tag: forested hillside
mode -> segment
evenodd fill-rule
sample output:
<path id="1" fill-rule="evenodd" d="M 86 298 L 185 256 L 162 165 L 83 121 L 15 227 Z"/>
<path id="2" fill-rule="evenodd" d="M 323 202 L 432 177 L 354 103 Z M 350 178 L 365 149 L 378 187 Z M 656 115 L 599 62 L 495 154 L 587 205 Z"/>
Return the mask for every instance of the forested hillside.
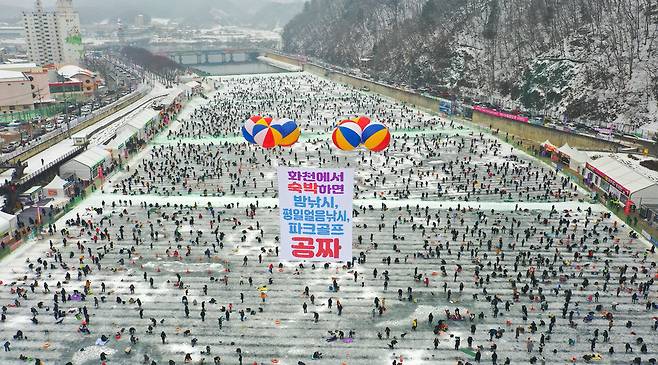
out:
<path id="1" fill-rule="evenodd" d="M 372 74 L 388 80 L 456 95 L 498 99 L 509 106 L 519 105 L 525 109 L 584 120 L 613 122 L 635 125 L 658 119 L 657 97 L 658 93 L 658 0 L 313 0 L 306 3 L 303 11 L 289 22 L 284 31 L 284 47 L 286 51 L 317 57 L 338 65 L 363 69 Z"/>

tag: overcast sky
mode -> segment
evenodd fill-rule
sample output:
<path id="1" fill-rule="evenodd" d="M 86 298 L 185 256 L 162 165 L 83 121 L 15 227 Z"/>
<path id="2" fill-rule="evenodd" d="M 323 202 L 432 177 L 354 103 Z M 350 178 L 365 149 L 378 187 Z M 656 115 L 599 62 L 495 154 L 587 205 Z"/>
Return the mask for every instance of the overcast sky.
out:
<path id="1" fill-rule="evenodd" d="M 119 18 L 130 21 L 138 14 L 143 14 L 151 17 L 176 19 L 183 23 L 205 25 L 209 24 L 238 25 L 242 23 L 246 25 L 252 25 L 262 22 L 264 27 L 269 27 L 277 24 L 282 26 L 296 14 L 301 11 L 304 0 L 73 0 L 74 7 L 79 11 L 82 24 L 96 22 L 104 20 L 115 20 Z M 0 19 L 15 21 L 19 20 L 21 11 L 34 8 L 35 0 L 0 0 Z M 45 7 L 50 8 L 54 7 L 56 0 L 42 0 Z"/>

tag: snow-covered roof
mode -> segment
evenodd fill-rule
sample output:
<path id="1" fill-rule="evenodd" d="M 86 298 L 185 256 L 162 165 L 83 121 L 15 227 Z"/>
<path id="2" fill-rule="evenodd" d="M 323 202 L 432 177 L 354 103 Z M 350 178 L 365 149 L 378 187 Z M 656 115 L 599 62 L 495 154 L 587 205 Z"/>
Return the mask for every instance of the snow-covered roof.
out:
<path id="1" fill-rule="evenodd" d="M 167 106 L 171 105 L 183 92 L 183 90 L 179 87 L 175 89 L 172 89 L 169 93 L 169 94 L 160 102 L 166 106 Z"/>
<path id="2" fill-rule="evenodd" d="M 637 192 L 653 185 L 658 185 L 657 183 L 646 177 L 640 174 L 630 167 L 621 163 L 609 156 L 605 156 L 598 159 L 589 161 L 588 164 L 607 176 L 609 178 L 615 181 L 616 183 L 629 190 L 630 194 Z"/>
<path id="3" fill-rule="evenodd" d="M 71 78 L 76 75 L 81 74 L 91 77 L 93 77 L 93 72 L 75 65 L 67 65 L 58 69 L 58 74 L 62 76 L 67 78 Z"/>
<path id="4" fill-rule="evenodd" d="M 94 147 L 73 158 L 73 161 L 75 161 L 91 168 L 106 160 L 111 158 L 111 154 L 107 151 L 98 147 Z"/>
<path id="5" fill-rule="evenodd" d="M 119 148 L 119 146 L 123 145 L 134 136 L 137 132 L 134 130 L 124 129 L 113 138 L 107 145 L 107 147 L 111 149 L 115 149 Z"/>
<path id="6" fill-rule="evenodd" d="M 147 108 L 142 111 L 133 117 L 129 119 L 126 123 L 127 126 L 130 126 L 140 130 L 144 129 L 146 125 L 149 122 L 159 114 L 159 111 Z"/>
<path id="7" fill-rule="evenodd" d="M 572 147 L 565 143 L 566 144 L 559 148 L 558 147 L 558 151 L 563 154 L 567 156 L 571 159 L 578 162 L 585 162 L 589 160 L 589 156 L 584 152 L 580 151 L 577 149 Z"/>
<path id="8" fill-rule="evenodd" d="M 44 187 L 44 189 L 61 189 L 65 187 L 65 186 L 70 183 L 68 181 L 63 179 L 58 175 L 56 175 L 51 182 Z"/>
<path id="9" fill-rule="evenodd" d="M 198 81 L 193 81 L 195 80 L 187 82 L 186 81 L 185 86 L 186 86 L 193 89 L 201 85 L 202 84 Z"/>
<path id="10" fill-rule="evenodd" d="M 36 63 L 3 63 L 1 64 L 0 65 L 0 69 L 5 70 L 21 69 L 30 68 L 35 68 L 37 67 Z"/>
<path id="11" fill-rule="evenodd" d="M 27 190 L 22 194 L 20 195 L 31 195 L 31 194 L 36 192 L 42 189 L 42 187 L 38 185 L 36 185 Z"/>
<path id="12" fill-rule="evenodd" d="M 21 72 L 6 70 L 0 70 L 0 81 L 19 81 L 30 80 Z"/>

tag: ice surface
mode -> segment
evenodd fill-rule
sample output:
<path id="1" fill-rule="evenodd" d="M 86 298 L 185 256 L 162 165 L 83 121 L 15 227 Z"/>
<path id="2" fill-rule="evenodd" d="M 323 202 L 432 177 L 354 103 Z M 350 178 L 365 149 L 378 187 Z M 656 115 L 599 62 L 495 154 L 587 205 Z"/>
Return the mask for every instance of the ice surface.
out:
<path id="1" fill-rule="evenodd" d="M 481 348 L 483 363 L 490 363 L 494 342 L 499 363 L 524 364 L 533 356 L 548 363 L 583 363 L 596 329 L 599 333 L 595 351 L 603 354 L 603 364 L 626 364 L 640 356 L 644 364 L 657 355 L 654 322 L 657 311 L 645 305 L 656 300 L 655 285 L 648 285 L 646 300 L 639 289 L 656 277 L 655 256 L 648 252 L 646 240 L 630 238 L 628 229 L 602 206 L 579 201 L 585 193 L 563 183 L 564 176 L 504 143 L 454 123 L 366 93 L 354 91 L 305 74 L 216 78 L 222 85 L 217 97 L 193 99 L 172 126 L 126 163 L 129 167 L 107 178 L 105 184 L 57 222 L 52 234 L 46 229 L 6 258 L 0 269 L 0 302 L 7 306 L 6 321 L 0 324 L 0 341 L 11 341 L 11 352 L 0 352 L 0 365 L 26 364 L 18 355 L 41 359 L 47 364 L 99 365 L 100 351 L 108 354 L 110 364 L 140 364 L 146 355 L 161 365 L 173 360 L 180 365 L 188 353 L 195 364 L 211 364 L 217 355 L 223 364 L 238 364 L 238 348 L 245 364 L 392 364 L 455 364 L 459 361 L 475 361 L 467 352 Z M 358 194 L 354 202 L 354 268 L 279 262 L 275 252 L 279 233 L 275 173 L 276 165 L 346 166 L 356 167 Z M 390 118 L 395 141 L 385 154 L 337 152 L 330 144 L 328 135 L 337 118 L 358 113 Z M 250 113 L 273 114 L 298 113 L 305 126 L 303 139 L 290 150 L 263 151 L 243 143 L 236 129 Z M 89 279 L 91 291 L 84 301 L 62 301 L 58 281 L 68 294 L 82 290 Z M 85 306 L 89 314 L 90 336 L 77 332 L 82 320 L 75 317 Z M 59 292 L 59 308 L 67 313 L 61 324 L 55 324 L 53 295 Z M 512 198 L 478 188 L 482 182 L 511 193 Z M 610 322 L 601 316 L 608 311 L 615 317 L 607 344 L 602 340 Z M 477 173 L 477 192 L 469 194 L 459 186 L 474 181 Z M 567 288 L 573 292 L 568 312 L 561 316 Z M 433 329 L 440 319 L 446 321 L 449 330 L 434 335 Z M 501 338 L 489 341 L 489 329 L 505 329 Z M 351 340 L 332 339 L 330 331 L 348 337 L 350 329 L 356 332 Z M 465 320 L 447 319 L 445 312 L 459 310 Z M 102 334 L 111 339 L 105 347 L 93 345 Z M 287 90 L 277 99 L 267 84 Z M 500 299 L 498 318 L 493 316 L 493 297 Z M 549 315 L 556 315 L 556 325 L 549 334 Z M 535 340 L 532 354 L 526 351 L 527 338 Z M 640 353 L 639 336 L 647 344 L 647 354 Z M 374 303 L 376 297 L 385 308 L 380 316 Z M 130 344 L 130 327 L 135 328 L 136 344 Z M 217 324 L 231 306 L 230 320 Z M 19 328 L 28 339 L 12 339 Z M 314 351 L 323 352 L 323 359 L 311 360 Z M 31 323 L 33 306 L 40 324 Z M 336 313 L 338 299 L 344 307 L 342 315 Z M 583 322 L 589 311 L 594 313 L 592 322 Z M 623 351 L 627 341 L 633 348 L 633 354 Z M 189 319 L 185 314 L 184 295 L 188 299 Z M 329 291 L 334 278 L 341 289 Z M 259 288 L 266 289 L 267 297 L 263 303 Z M 606 267 L 611 276 L 604 291 Z M 454 350 L 455 338 L 460 337 L 460 350 Z M 419 321 L 416 331 L 410 327 L 413 319 Z M 43 282 L 48 283 L 51 293 L 44 293 Z M 17 287 L 25 291 L 25 297 L 15 294 Z M 442 184 L 442 195 L 437 194 L 436 183 Z M 515 328 L 524 329 L 516 341 Z M 79 271 L 87 264 L 91 272 Z M 166 332 L 165 345 L 159 335 Z"/>

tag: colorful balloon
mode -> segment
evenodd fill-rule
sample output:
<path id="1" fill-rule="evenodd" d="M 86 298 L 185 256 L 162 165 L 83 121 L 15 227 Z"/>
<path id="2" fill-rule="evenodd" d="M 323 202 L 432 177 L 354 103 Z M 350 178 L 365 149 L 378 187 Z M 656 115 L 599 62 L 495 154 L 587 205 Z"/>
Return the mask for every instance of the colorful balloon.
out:
<path id="1" fill-rule="evenodd" d="M 253 137 L 255 142 L 260 146 L 267 149 L 273 148 L 279 145 L 282 138 L 282 136 L 280 132 L 271 126 L 263 124 L 259 122 L 256 123 L 253 129 Z"/>
<path id="2" fill-rule="evenodd" d="M 252 144 L 256 144 L 255 140 L 253 138 L 253 129 L 256 123 L 253 119 L 254 119 L 254 117 L 250 117 L 252 118 L 246 120 L 242 128 L 241 127 L 243 137 L 244 137 L 246 141 Z M 262 118 L 258 117 L 258 121 Z"/>
<path id="3" fill-rule="evenodd" d="M 378 122 L 371 122 L 364 130 L 362 134 L 361 141 L 365 148 L 369 150 L 374 152 L 378 152 L 382 151 L 387 148 L 390 142 L 391 136 L 390 132 L 387 127 L 383 124 Z"/>
<path id="4" fill-rule="evenodd" d="M 362 131 L 371 123 L 371 121 L 368 117 L 362 116 L 358 116 L 360 117 L 353 118 L 352 121 L 353 121 L 359 125 L 361 127 Z"/>
<path id="5" fill-rule="evenodd" d="M 362 130 L 358 124 L 352 121 L 349 122 L 341 123 L 335 129 L 332 135 L 332 139 L 335 146 L 340 149 L 346 151 L 354 150 L 356 148 L 360 145 L 361 141 Z"/>
<path id="6" fill-rule="evenodd" d="M 278 146 L 287 147 L 291 146 L 297 142 L 301 134 L 301 131 L 295 120 L 285 118 L 283 119 L 276 120 L 271 123 L 271 127 L 272 127 L 281 133 L 282 138 L 280 142 Z"/>

